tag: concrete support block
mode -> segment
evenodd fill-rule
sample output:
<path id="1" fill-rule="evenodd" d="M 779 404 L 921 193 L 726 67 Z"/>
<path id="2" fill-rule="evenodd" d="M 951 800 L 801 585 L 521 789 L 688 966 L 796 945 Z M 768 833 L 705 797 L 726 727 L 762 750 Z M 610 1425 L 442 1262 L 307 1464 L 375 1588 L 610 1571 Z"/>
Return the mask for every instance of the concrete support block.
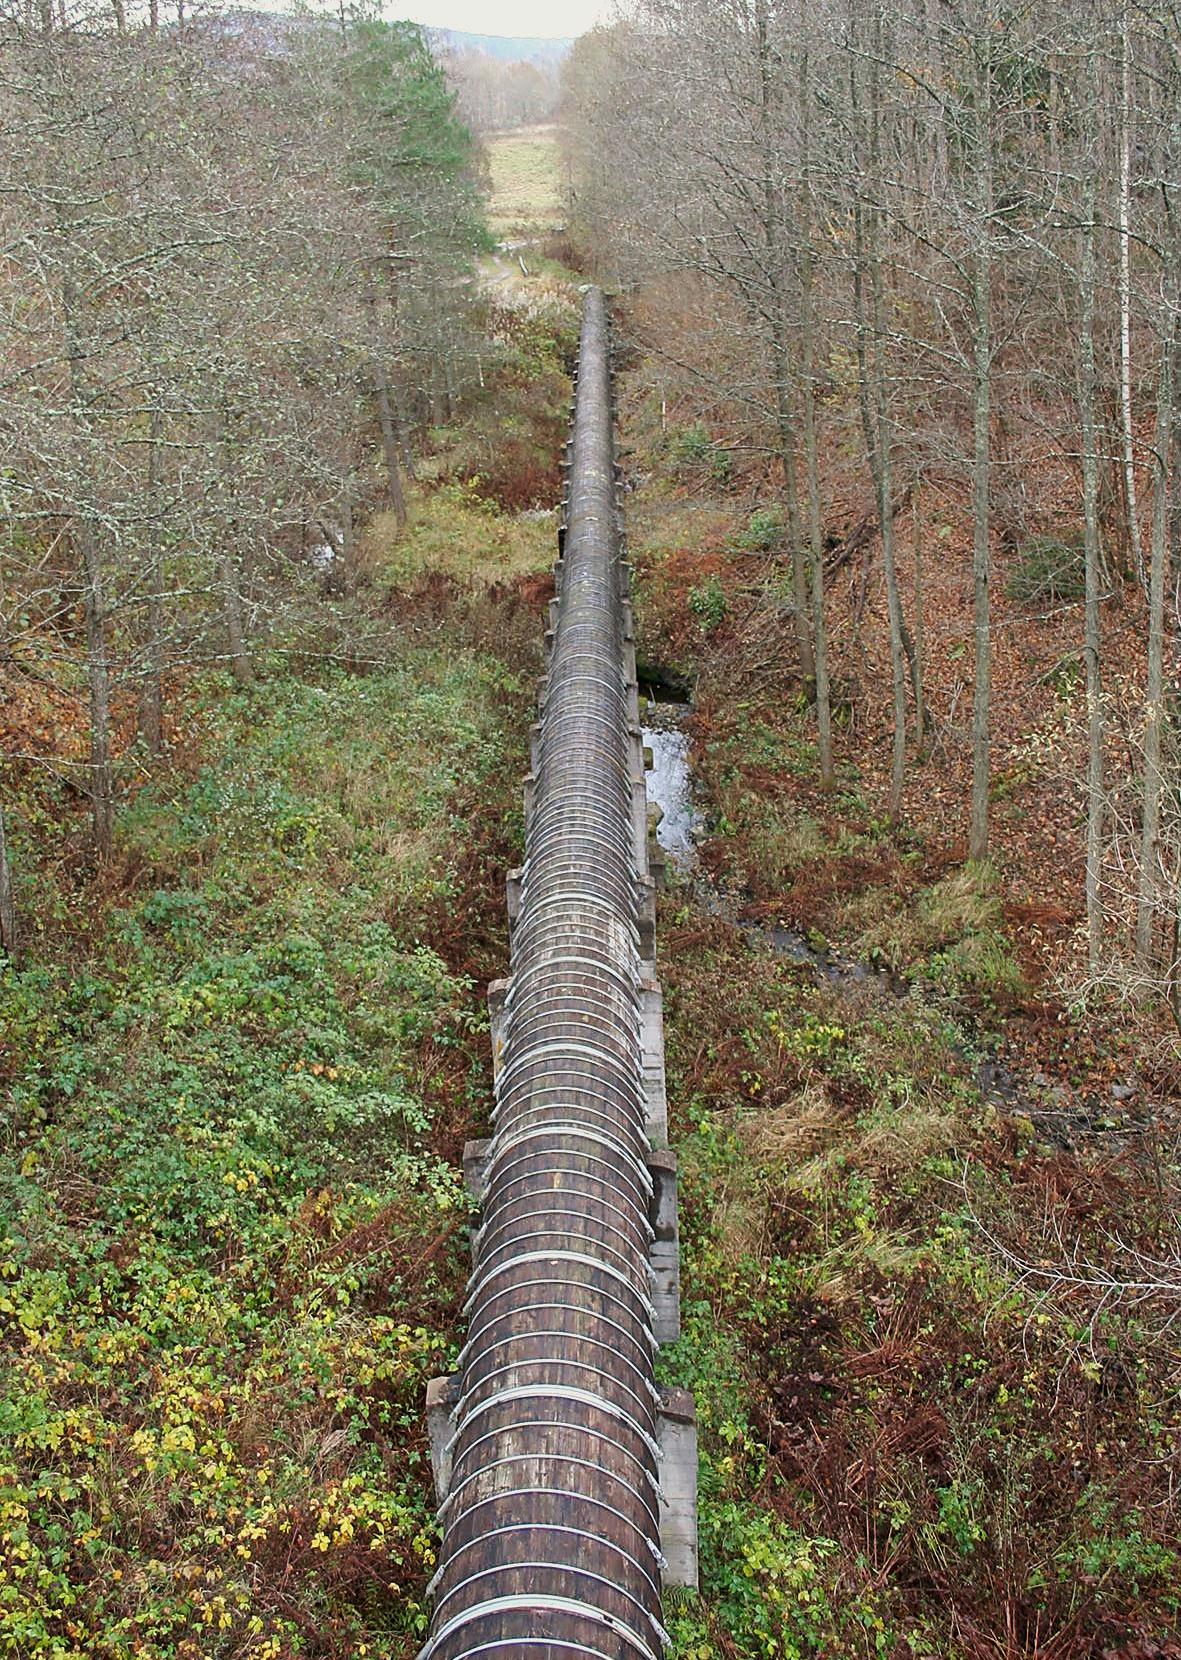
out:
<path id="1" fill-rule="evenodd" d="M 662 814 L 659 808 L 649 810 L 649 827 L 647 861 L 649 874 L 659 890 L 666 886 L 667 872 L 667 856 L 665 850 L 658 840 L 657 825 Z M 652 816 L 653 810 L 658 815 L 654 820 Z"/>
<path id="2" fill-rule="evenodd" d="M 654 1282 L 654 1332 L 659 1343 L 674 1342 L 680 1333 L 679 1236 L 676 1155 L 667 1149 L 652 1152 L 647 1164 L 654 1182 L 649 1216 L 656 1236 L 650 1251 Z"/>
<path id="3" fill-rule="evenodd" d="M 633 783 L 638 780 L 643 783 L 646 767 L 646 752 L 639 722 L 628 722 L 629 761 Z"/>
<path id="4" fill-rule="evenodd" d="M 654 880 L 645 874 L 638 878 L 636 887 L 637 907 L 637 920 L 640 938 L 640 956 L 643 963 L 654 963 L 656 952 L 656 892 Z M 643 858 L 641 869 L 646 865 L 647 855 L 646 805 L 641 842 Z"/>
<path id="5" fill-rule="evenodd" d="M 525 824 L 527 828 L 531 820 L 534 805 L 535 775 L 531 773 L 525 776 L 523 784 L 523 799 Z"/>
<path id="6" fill-rule="evenodd" d="M 647 876 L 648 848 L 648 807 L 645 781 L 642 769 L 638 778 L 633 777 L 632 788 L 632 820 L 633 854 L 637 871 L 642 878 Z M 654 955 L 654 951 L 640 953 L 647 957 Z"/>
<path id="7" fill-rule="evenodd" d="M 648 875 L 648 810 L 645 779 L 645 763 L 646 753 L 641 730 L 638 722 L 629 722 L 627 739 L 629 767 L 632 781 L 633 809 L 633 832 L 635 839 L 635 859 L 637 871 L 642 877 Z"/>
<path id="8" fill-rule="evenodd" d="M 622 637 L 625 642 L 634 642 L 634 618 L 633 609 L 630 599 L 625 599 L 621 605 Z"/>
<path id="9" fill-rule="evenodd" d="M 549 674 L 543 674 L 538 680 L 537 705 L 539 714 L 543 713 L 547 702 L 549 686 Z"/>
<path id="10" fill-rule="evenodd" d="M 515 927 L 520 912 L 523 881 L 523 868 L 509 869 L 506 875 L 506 901 L 510 930 Z M 532 803 L 529 797 L 529 786 L 532 776 L 526 782 L 526 817 L 532 811 Z"/>
<path id="11" fill-rule="evenodd" d="M 646 1101 L 646 1131 L 652 1148 L 665 1149 L 668 1143 L 667 1110 L 665 1073 L 662 992 L 658 981 L 653 976 L 641 980 L 640 997 L 642 1062 Z"/>
<path id="12" fill-rule="evenodd" d="M 560 611 L 560 601 L 555 597 L 549 601 L 548 612 L 549 628 L 556 633 L 558 626 Z"/>
<path id="13" fill-rule="evenodd" d="M 555 632 L 553 628 L 547 628 L 544 633 L 543 640 L 544 659 L 547 667 L 551 661 L 555 639 Z"/>
<path id="14" fill-rule="evenodd" d="M 662 1391 L 657 1433 L 660 1450 L 660 1475 L 661 1489 L 660 1514 L 661 1549 L 666 1563 L 663 1579 L 666 1588 L 696 1588 L 698 1584 L 697 1500 L 698 1455 L 695 1405 L 691 1393 L 684 1390 Z"/>
<path id="15" fill-rule="evenodd" d="M 627 717 L 630 724 L 639 724 L 640 719 L 639 693 L 636 672 L 634 648 L 627 647 L 624 654 L 625 696 L 626 694 Z"/>
<path id="16" fill-rule="evenodd" d="M 646 860 L 647 874 L 652 878 L 658 890 L 666 886 L 668 861 L 666 851 L 659 839 L 658 831 L 665 814 L 658 803 L 648 803 L 646 813 L 647 843 Z M 645 745 L 644 760 L 646 770 L 652 765 L 652 751 Z"/>
<path id="17" fill-rule="evenodd" d="M 487 1183 L 487 1166 L 491 1141 L 487 1139 L 465 1141 L 463 1152 L 463 1169 L 465 1186 L 470 1196 L 478 1203 L 482 1203 L 485 1195 Z"/>
<path id="18" fill-rule="evenodd" d="M 512 984 L 511 978 L 501 978 L 490 983 L 487 992 L 487 1003 L 489 1014 L 494 1084 L 499 1077 L 502 1067 L 507 1025 L 506 999 Z"/>
<path id="19" fill-rule="evenodd" d="M 456 1376 L 433 1378 L 427 1385 L 426 1416 L 432 1469 L 438 1503 L 443 1504 L 450 1486 L 452 1458 L 449 1446 L 453 1428 L 453 1411 L 460 1397 L 460 1381 Z"/>
<path id="20" fill-rule="evenodd" d="M 533 775 L 537 774 L 540 758 L 540 745 L 542 725 L 539 721 L 531 724 L 529 732 L 530 756 L 530 765 Z"/>

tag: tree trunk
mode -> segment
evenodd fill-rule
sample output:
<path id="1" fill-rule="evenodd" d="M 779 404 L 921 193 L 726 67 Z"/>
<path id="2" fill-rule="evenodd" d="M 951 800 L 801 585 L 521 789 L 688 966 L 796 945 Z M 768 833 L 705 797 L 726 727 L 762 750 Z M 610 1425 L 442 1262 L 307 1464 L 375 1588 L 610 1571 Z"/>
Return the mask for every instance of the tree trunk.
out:
<path id="1" fill-rule="evenodd" d="M 900 823 L 905 769 L 905 741 L 906 737 L 904 624 L 895 553 L 894 517 L 891 508 L 892 472 L 892 438 L 883 355 L 883 299 L 880 260 L 876 252 L 871 260 L 875 345 L 874 399 L 878 435 L 879 512 L 890 632 L 894 714 L 894 731 L 889 812 L 892 824 Z"/>
<path id="2" fill-rule="evenodd" d="M 1103 844 L 1104 797 L 1103 788 L 1103 727 L 1101 661 L 1099 474 L 1096 410 L 1097 381 L 1094 337 L 1096 285 L 1096 168 L 1092 162 L 1086 188 L 1080 278 L 1081 300 L 1081 353 L 1079 387 L 1083 451 L 1083 495 L 1085 567 L 1085 659 L 1088 744 L 1085 892 L 1089 966 L 1093 975 L 1099 968 L 1102 952 L 1103 920 L 1100 891 Z M 1093 53 L 1088 71 L 1091 117 L 1096 115 L 1094 95 L 1096 70 Z"/>
<path id="3" fill-rule="evenodd" d="M 924 751 L 927 733 L 927 719 L 925 703 L 925 624 L 923 579 L 921 501 L 921 477 L 916 471 L 914 482 L 912 501 L 912 521 L 914 580 L 914 650 L 912 664 L 912 679 L 915 702 L 916 745 L 920 753 Z"/>
<path id="4" fill-rule="evenodd" d="M 140 703 L 140 733 L 151 757 L 159 757 L 163 747 L 162 724 L 164 641 L 164 615 L 162 553 L 158 514 L 160 502 L 159 456 L 161 423 L 159 410 L 154 407 L 151 418 L 147 488 L 149 519 L 148 621 L 145 677 Z"/>
<path id="5" fill-rule="evenodd" d="M 972 783 L 968 857 L 979 862 L 988 856 L 989 830 L 991 658 L 990 598 L 991 576 L 990 519 L 990 442 L 992 375 L 991 280 L 992 153 L 991 112 L 991 8 L 985 7 L 984 36 L 979 44 L 972 146 L 975 178 L 975 244 L 972 260 L 973 468 L 973 566 L 975 669 L 972 735 Z"/>
<path id="6" fill-rule="evenodd" d="M 75 516 L 85 623 L 90 730 L 89 786 L 94 842 L 101 858 L 109 852 L 113 830 L 113 772 L 110 747 L 110 672 L 107 646 L 105 600 L 101 554 L 91 511 L 98 492 L 92 461 L 83 370 L 85 351 L 78 334 L 76 287 L 71 274 L 63 276 L 61 294 L 73 419 L 88 501 Z"/>
<path id="7" fill-rule="evenodd" d="M 94 839 L 99 854 L 104 856 L 110 851 L 113 829 L 113 773 L 110 749 L 110 676 L 106 637 L 105 602 L 101 560 L 93 525 L 83 516 L 77 523 L 82 566 L 90 723 L 90 791 Z"/>
<path id="8" fill-rule="evenodd" d="M 1152 933 L 1157 904 L 1157 866 L 1159 847 L 1162 783 L 1162 742 L 1165 719 L 1164 694 L 1165 597 L 1167 584 L 1168 549 L 1167 520 L 1170 444 L 1174 418 L 1174 358 L 1177 347 L 1177 320 L 1174 315 L 1162 344 L 1154 450 L 1154 493 L 1149 600 L 1148 656 L 1144 748 L 1144 770 L 1139 888 L 1136 934 L 1136 965 L 1141 975 L 1147 979 L 1152 967 Z"/>
<path id="9" fill-rule="evenodd" d="M 809 589 L 807 565 L 801 530 L 796 477 L 797 454 L 795 428 L 785 378 L 789 371 L 785 340 L 781 337 L 776 339 L 774 347 L 778 438 L 783 481 L 786 524 L 791 557 L 794 615 L 801 676 L 810 693 L 815 684 L 816 669 L 809 612 Z"/>
<path id="10" fill-rule="evenodd" d="M 767 281 L 770 292 L 772 367 L 775 385 L 776 421 L 784 485 L 784 500 L 791 560 L 796 635 L 802 677 L 810 692 L 815 686 L 816 667 L 811 628 L 807 560 L 801 532 L 796 475 L 797 445 L 791 395 L 793 378 L 783 288 L 786 254 L 774 179 L 773 126 L 775 83 L 768 36 L 766 0 L 756 0 L 755 15 L 760 86 L 759 134 L 762 168 L 762 209 Z"/>
<path id="11" fill-rule="evenodd" d="M 356 593 L 358 582 L 355 523 L 351 477 L 346 476 L 343 490 L 342 505 L 341 559 L 343 574 L 343 583 L 345 594 L 351 596 Z"/>
<path id="12" fill-rule="evenodd" d="M 7 845 L 4 812 L 0 807 L 0 948 L 4 951 L 13 967 L 19 967 L 19 949 L 18 928 Z"/>
<path id="13" fill-rule="evenodd" d="M 232 496 L 229 481 L 231 470 L 229 451 L 229 409 L 223 405 L 216 415 L 216 438 L 219 456 L 219 511 L 217 517 L 222 546 L 217 562 L 228 656 L 235 684 L 244 689 L 253 683 L 254 667 L 246 639 L 246 630 L 242 599 L 242 571 L 233 547 L 237 529 L 227 508 Z"/>
<path id="14" fill-rule="evenodd" d="M 1123 0 L 1121 19 L 1121 90 L 1119 148 L 1118 209 L 1120 349 L 1120 390 L 1121 428 L 1128 536 L 1135 571 L 1143 589 L 1146 579 L 1138 515 L 1134 460 L 1134 436 L 1131 379 L 1131 290 L 1130 257 L 1132 76 L 1129 2 Z"/>
<path id="15" fill-rule="evenodd" d="M 876 198 L 880 182 L 879 81 L 878 63 L 881 56 L 881 17 L 878 13 L 876 53 L 870 70 L 869 151 L 874 205 L 866 212 L 857 198 L 854 205 L 854 291 L 860 406 L 868 459 L 877 504 L 887 598 L 893 697 L 893 741 L 889 809 L 892 824 L 900 822 L 905 769 L 906 727 L 906 678 L 903 617 L 895 557 L 894 520 L 891 501 L 892 439 L 885 367 L 885 333 L 880 220 Z M 866 316 L 865 278 L 868 271 L 872 308 L 872 355 L 869 349 L 870 326 Z M 856 108 L 856 76 L 851 84 Z M 870 245 L 866 246 L 867 219 Z"/>
<path id="16" fill-rule="evenodd" d="M 229 658 L 235 683 L 241 688 L 248 688 L 253 682 L 254 676 L 252 658 L 246 644 L 244 619 L 237 563 L 229 552 L 223 552 L 219 560 L 219 571 Z"/>
<path id="17" fill-rule="evenodd" d="M 823 556 L 824 552 L 815 401 L 815 340 L 812 189 L 810 148 L 808 55 L 805 49 L 801 64 L 800 108 L 802 113 L 803 177 L 805 214 L 801 261 L 801 313 L 803 336 L 803 372 L 804 428 L 811 566 L 812 627 L 815 651 L 815 681 L 820 777 L 821 787 L 827 790 L 836 786 L 832 741 L 831 698 L 828 667 Z"/>
<path id="18" fill-rule="evenodd" d="M 387 470 L 389 499 L 399 530 L 406 527 L 408 516 L 399 458 L 397 434 L 385 366 L 379 351 L 372 358 L 374 383 L 376 389 L 384 457 Z"/>

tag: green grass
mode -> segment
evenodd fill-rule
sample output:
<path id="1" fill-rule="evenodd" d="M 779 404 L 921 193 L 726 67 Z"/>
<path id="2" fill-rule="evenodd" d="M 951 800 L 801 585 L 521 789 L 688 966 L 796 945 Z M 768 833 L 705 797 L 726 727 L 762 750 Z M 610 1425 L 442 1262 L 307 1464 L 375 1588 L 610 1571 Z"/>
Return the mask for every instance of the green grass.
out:
<path id="1" fill-rule="evenodd" d="M 841 920 L 842 937 L 850 937 L 855 954 L 913 974 L 948 992 L 974 989 L 1018 997 L 1028 990 L 1006 934 L 995 872 L 988 867 L 966 865 L 907 899 L 890 889 L 869 889 L 847 902 Z"/>
<path id="2" fill-rule="evenodd" d="M 542 512 L 528 517 L 505 515 L 478 494 L 478 488 L 455 484 L 430 491 L 415 492 L 411 498 L 411 521 L 408 531 L 399 533 L 391 513 L 377 514 L 367 527 L 362 546 L 362 557 L 380 583 L 398 590 L 434 574 L 441 574 L 462 585 L 480 588 L 551 570 L 556 550 L 556 515 Z"/>
<path id="3" fill-rule="evenodd" d="M 87 951 L 52 955 L 0 978 L 6 1142 L 0 1193 L 0 1654 L 18 1660 L 413 1654 L 424 1628 L 423 1587 L 434 1559 L 435 1532 L 422 1417 L 426 1379 L 450 1365 L 467 1199 L 449 1152 L 456 1127 L 484 1111 L 484 1012 L 473 980 L 449 964 L 465 952 L 463 860 L 478 837 L 466 822 L 478 802 L 494 826 L 514 823 L 506 780 L 517 775 L 505 730 L 521 689 L 498 661 L 455 649 L 414 652 L 382 674 L 272 680 L 247 697 L 210 682 L 193 720 L 205 764 L 146 789 L 121 817 L 114 873 L 125 890 Z"/>
<path id="4" fill-rule="evenodd" d="M 492 136 L 486 143 L 491 180 L 491 193 L 488 209 L 488 229 L 500 240 L 534 236 L 563 227 L 566 216 L 560 153 L 556 127 L 539 127 Z"/>

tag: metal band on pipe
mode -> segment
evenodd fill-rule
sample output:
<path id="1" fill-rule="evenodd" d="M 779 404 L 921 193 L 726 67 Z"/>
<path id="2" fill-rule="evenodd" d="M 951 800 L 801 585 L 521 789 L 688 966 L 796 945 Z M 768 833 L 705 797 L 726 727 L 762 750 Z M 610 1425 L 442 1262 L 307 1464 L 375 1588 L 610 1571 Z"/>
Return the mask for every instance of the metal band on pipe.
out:
<path id="1" fill-rule="evenodd" d="M 653 1521 L 658 1521 L 658 1511 L 650 1501 L 615 1472 L 605 1470 L 601 1464 L 564 1454 L 548 1452 L 544 1455 L 548 1463 L 559 1463 L 605 1475 L 637 1501 Z M 483 1465 L 464 1478 L 463 1483 L 449 1491 L 439 1508 L 439 1516 L 443 1516 L 462 1491 L 494 1470 L 521 1463 L 534 1464 L 539 1456 L 536 1452 L 510 1454 Z"/>
<path id="2" fill-rule="evenodd" d="M 528 1337 L 528 1332 L 511 1332 L 500 1338 L 491 1338 L 487 1335 L 497 1326 L 508 1320 L 516 1320 L 525 1315 L 558 1312 L 583 1312 L 570 1303 L 548 1300 L 526 1304 L 503 1310 L 472 1332 L 460 1353 L 457 1364 L 461 1367 L 469 1361 L 477 1349 L 482 1355 L 511 1341 L 517 1335 Z M 609 1329 L 638 1349 L 647 1346 L 650 1353 L 654 1353 L 658 1345 L 653 1335 L 641 1326 L 624 1326 L 599 1310 L 593 1315 L 595 1327 Z M 553 1284 L 548 1280 L 532 1280 L 530 1284 Z"/>
<path id="3" fill-rule="evenodd" d="M 476 1604 L 452 1618 L 432 1637 L 421 1653 L 420 1660 L 432 1660 L 436 1650 L 453 1632 L 478 1619 L 505 1612 L 545 1612 L 564 1613 L 608 1628 L 620 1636 L 646 1660 L 658 1660 L 658 1650 L 648 1646 L 632 1631 L 612 1616 L 592 1604 L 565 1597 L 514 1594 L 499 1597 Z M 657 1641 L 663 1646 L 669 1641 L 667 1633 L 657 1630 Z"/>
<path id="4" fill-rule="evenodd" d="M 620 1556 L 646 1579 L 658 1596 L 661 1589 L 659 1578 L 624 1547 L 599 1534 L 588 1535 L 585 1529 L 576 1529 L 563 1524 L 538 1521 L 506 1524 L 486 1531 L 458 1546 L 446 1562 L 447 1569 L 466 1551 L 479 1547 L 489 1539 L 522 1533 L 540 1533 L 575 1536 L 585 1545 L 590 1539 L 595 1546 Z M 482 1506 L 496 1501 L 497 1495 L 491 1495 L 465 1511 L 465 1519 Z M 428 1592 L 432 1592 L 444 1569 L 441 1565 L 428 1587 Z M 643 1540 L 659 1563 L 661 1557 L 654 1549 L 650 1540 Z M 640 1531 L 630 1519 L 620 1516 L 622 1520 L 636 1532 Z M 631 1594 L 616 1584 L 615 1589 L 626 1598 Z M 578 1566 L 574 1571 L 585 1574 L 589 1571 Z M 560 1564 L 548 1564 L 548 1566 L 562 1570 Z M 525 1493 L 535 1493 L 537 1489 L 526 1489 Z"/>
<path id="5" fill-rule="evenodd" d="M 464 1313 L 469 1314 L 477 1295 L 486 1289 L 489 1284 L 517 1267 L 540 1262 L 578 1264 L 595 1272 L 604 1274 L 634 1295 L 645 1313 L 654 1318 L 654 1312 L 650 1292 L 646 1294 L 623 1272 L 613 1266 L 587 1254 L 561 1249 L 524 1252 L 486 1270 L 481 1266 L 474 1271 L 468 1282 L 470 1293 L 464 1305 Z M 650 1264 L 645 1264 L 650 1287 L 653 1277 Z"/>
<path id="6" fill-rule="evenodd" d="M 659 1641 L 664 1644 L 670 1640 L 657 1618 L 629 1591 L 600 1575 L 575 1564 L 566 1565 L 543 1561 L 511 1562 L 485 1569 L 471 1575 L 456 1586 L 449 1588 L 436 1604 L 436 1611 L 472 1585 L 494 1574 L 505 1572 L 530 1574 L 550 1572 L 591 1581 L 603 1586 L 625 1601 L 632 1603 L 651 1626 Z"/>

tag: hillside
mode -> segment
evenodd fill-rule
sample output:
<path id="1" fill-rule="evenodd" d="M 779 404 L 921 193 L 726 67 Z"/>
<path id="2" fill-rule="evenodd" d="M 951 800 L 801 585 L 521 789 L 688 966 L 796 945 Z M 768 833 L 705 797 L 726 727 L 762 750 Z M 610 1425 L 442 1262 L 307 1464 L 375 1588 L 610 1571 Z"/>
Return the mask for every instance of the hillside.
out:
<path id="1" fill-rule="evenodd" d="M 507 37 L 471 33 L 447 29 L 429 30 L 432 40 L 443 50 L 453 52 L 471 52 L 483 54 L 505 63 L 526 62 L 556 67 L 567 55 L 574 42 L 569 38 L 527 37 Z"/>

